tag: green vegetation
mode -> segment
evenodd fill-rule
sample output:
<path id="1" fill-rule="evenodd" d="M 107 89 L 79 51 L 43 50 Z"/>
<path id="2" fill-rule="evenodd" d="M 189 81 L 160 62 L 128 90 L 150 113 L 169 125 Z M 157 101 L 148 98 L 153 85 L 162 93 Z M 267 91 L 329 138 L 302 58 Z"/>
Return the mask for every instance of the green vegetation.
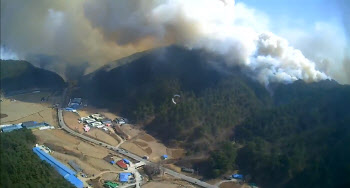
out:
<path id="1" fill-rule="evenodd" d="M 350 112 L 349 108 L 350 104 L 350 87 L 346 86 L 341 86 L 327 81 L 313 84 L 307 84 L 299 82 L 286 86 L 281 86 L 276 89 L 275 99 L 280 105 L 261 111 L 250 117 L 235 130 L 235 137 L 245 146 L 238 152 L 237 163 L 243 172 L 251 174 L 254 180 L 267 187 L 348 187 L 350 183 Z"/>
<path id="2" fill-rule="evenodd" d="M 271 84 L 268 90 L 245 75 L 236 67 L 226 67 L 222 63 L 222 69 L 212 66 L 207 62 L 214 61 L 219 65 L 223 60 L 201 51 L 191 51 L 172 46 L 163 50 L 161 54 L 157 51 L 149 53 L 129 63 L 111 70 L 100 70 L 81 80 L 80 84 L 84 95 L 95 105 L 100 105 L 121 113 L 132 120 L 145 124 L 147 130 L 170 146 L 179 146 L 187 148 L 188 154 L 205 155 L 209 158 L 201 165 L 208 168 L 199 171 L 208 177 L 215 177 L 238 170 L 245 175 L 250 175 L 253 181 L 266 187 L 349 187 L 350 183 L 350 129 L 350 88 L 329 80 L 316 83 L 306 83 L 300 80 L 288 85 L 280 84 Z M 174 94 L 180 94 L 181 98 L 179 103 L 175 105 L 170 101 Z"/>
<path id="3" fill-rule="evenodd" d="M 7 92 L 19 90 L 23 90 L 37 88 L 48 88 L 59 89 L 65 86 L 64 80 L 60 76 L 53 72 L 35 67 L 29 63 L 25 61 L 9 60 L 0 60 L 1 86 L 1 90 Z"/>
<path id="4" fill-rule="evenodd" d="M 47 163 L 39 159 L 39 157 L 33 153 L 32 148 L 36 141 L 35 137 L 30 130 L 24 129 L 20 129 L 22 130 L 13 131 L 9 133 L 0 133 L 1 146 L 0 150 L 1 160 L 1 176 L 0 187 L 37 187 L 41 187 L 45 188 L 50 187 L 60 187 L 64 188 L 73 186 L 60 175 Z"/>
<path id="5" fill-rule="evenodd" d="M 235 160 L 236 158 L 237 152 L 236 154 L 237 149 L 235 145 L 234 144 L 229 142 L 226 142 L 221 144 L 217 150 L 211 152 L 209 160 L 209 170 L 207 175 L 211 177 L 217 177 L 225 173 L 229 170 L 236 168 Z"/>

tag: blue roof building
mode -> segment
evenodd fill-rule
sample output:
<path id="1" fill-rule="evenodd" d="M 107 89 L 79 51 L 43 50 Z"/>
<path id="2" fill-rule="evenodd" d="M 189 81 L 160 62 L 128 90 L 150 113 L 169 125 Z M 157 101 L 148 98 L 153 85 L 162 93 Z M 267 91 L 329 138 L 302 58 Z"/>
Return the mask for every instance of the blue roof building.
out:
<path id="1" fill-rule="evenodd" d="M 123 160 L 125 162 L 123 163 L 130 164 L 130 161 L 129 160 L 124 158 Z"/>
<path id="2" fill-rule="evenodd" d="M 63 176 L 66 180 L 73 184 L 75 187 L 79 188 L 83 188 L 83 182 L 76 177 L 76 173 L 72 170 L 63 164 L 58 161 L 53 157 L 43 151 L 38 147 L 34 147 L 33 150 L 33 152 L 39 156 L 39 158 L 47 162 L 57 170 L 59 174 Z"/>
<path id="3" fill-rule="evenodd" d="M 81 106 L 79 104 L 75 103 L 71 103 L 69 106 L 70 107 L 68 108 L 77 109 Z"/>
<path id="4" fill-rule="evenodd" d="M 65 108 L 66 111 L 70 111 L 73 112 L 77 109 L 70 108 L 69 107 Z"/>
<path id="5" fill-rule="evenodd" d="M 82 102 L 82 98 L 73 98 L 71 102 L 74 103 L 76 103 L 81 104 Z"/>
<path id="6" fill-rule="evenodd" d="M 36 125 L 38 123 L 34 121 L 26 121 L 28 122 L 23 122 L 22 125 L 23 127 L 32 126 Z"/>
<path id="7" fill-rule="evenodd" d="M 4 127 L 1 129 L 3 133 L 4 132 L 10 132 L 14 130 L 17 130 L 23 128 L 20 124 L 15 124 L 10 126 Z"/>
<path id="8" fill-rule="evenodd" d="M 129 178 L 129 175 L 130 177 L 131 173 L 121 173 L 120 172 L 119 177 L 120 182 L 124 183 L 128 182 Z"/>
<path id="9" fill-rule="evenodd" d="M 243 179 L 243 175 L 239 174 L 233 174 L 232 177 L 236 179 Z"/>
<path id="10" fill-rule="evenodd" d="M 162 155 L 162 158 L 165 159 L 163 160 L 168 159 L 168 155 Z"/>

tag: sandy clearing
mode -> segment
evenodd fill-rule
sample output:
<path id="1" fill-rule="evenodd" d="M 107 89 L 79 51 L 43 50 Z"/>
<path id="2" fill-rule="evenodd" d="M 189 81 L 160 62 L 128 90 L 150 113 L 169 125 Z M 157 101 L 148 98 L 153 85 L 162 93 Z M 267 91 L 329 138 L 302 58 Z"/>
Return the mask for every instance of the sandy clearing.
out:
<path id="1" fill-rule="evenodd" d="M 58 127 L 57 114 L 56 110 L 55 109 L 47 108 L 47 109 L 34 114 L 17 120 L 10 122 L 13 123 L 19 123 L 28 121 L 45 122 L 49 123 L 51 125 L 55 126 L 56 128 Z"/>
<path id="2" fill-rule="evenodd" d="M 161 156 L 165 154 L 169 155 L 169 158 L 172 158 L 171 154 L 173 153 L 167 151 L 169 150 L 161 143 L 155 141 L 149 142 L 147 142 L 147 143 L 139 139 L 137 139 L 133 141 L 131 140 L 127 141 L 122 144 L 121 147 L 127 150 L 140 156 L 144 156 L 145 155 L 149 156 L 149 160 L 154 161 L 152 162 L 157 162 L 161 160 Z"/>
<path id="3" fill-rule="evenodd" d="M 102 150 L 97 147 L 95 147 L 89 144 L 84 142 L 80 142 L 77 147 L 78 150 L 85 155 L 90 156 L 96 158 L 101 158 L 101 159 L 107 155 L 108 155 L 108 151 L 106 150 Z"/>
<path id="4" fill-rule="evenodd" d="M 78 113 L 80 117 L 86 117 L 92 114 L 92 113 L 89 112 L 84 110 L 78 110 Z"/>
<path id="5" fill-rule="evenodd" d="M 175 149 L 167 148 L 167 153 L 171 153 L 171 157 L 174 159 L 178 159 L 182 158 L 185 154 L 185 150 L 183 149 Z"/>
<path id="6" fill-rule="evenodd" d="M 24 118 L 38 113 L 39 112 L 49 109 L 49 108 L 41 104 L 30 103 L 18 101 L 12 102 L 10 100 L 6 99 L 4 101 L 0 103 L 1 111 L 1 113 L 7 114 L 9 116 L 0 119 L 1 124 L 10 123 L 17 123 L 18 121 L 19 120 Z"/>
<path id="7" fill-rule="evenodd" d="M 120 147 L 129 151 L 132 153 L 137 154 L 135 155 L 143 156 L 148 155 L 142 148 L 133 143 L 129 142 L 124 142 Z"/>
<path id="8" fill-rule="evenodd" d="M 151 142 L 157 140 L 155 138 L 148 134 L 144 134 L 139 137 L 142 141 L 143 140 L 147 142 Z"/>
<path id="9" fill-rule="evenodd" d="M 121 130 L 125 133 L 131 138 L 133 138 L 139 135 L 139 133 L 140 135 L 142 131 L 139 130 L 133 127 L 133 125 L 125 124 L 121 126 L 120 125 Z"/>
<path id="10" fill-rule="evenodd" d="M 76 157 L 71 156 L 66 154 L 64 154 L 57 152 L 53 152 L 52 155 L 54 157 L 60 161 L 65 163 L 64 164 L 71 168 L 69 164 L 68 163 L 69 160 L 75 160 L 76 163 L 81 167 L 84 172 L 85 173 L 90 175 L 94 174 L 98 174 L 100 171 L 89 164 Z"/>
<path id="11" fill-rule="evenodd" d="M 104 131 L 100 129 L 94 128 L 93 128 L 88 132 L 84 134 L 86 134 L 92 137 L 107 143 L 114 146 L 118 145 L 119 142 L 114 138 Z"/>
<path id="12" fill-rule="evenodd" d="M 141 147 L 148 147 L 148 144 L 142 141 L 141 141 L 136 140 L 132 142 Z"/>
<path id="13" fill-rule="evenodd" d="M 240 185 L 239 183 L 233 182 L 223 182 L 225 183 L 221 183 L 219 187 L 222 188 L 250 188 L 250 186 L 246 184 Z"/>
<path id="14" fill-rule="evenodd" d="M 153 141 L 154 142 L 148 142 L 149 147 L 152 149 L 152 154 L 149 155 L 151 161 L 157 162 L 161 160 L 161 156 L 166 154 L 167 156 L 168 154 L 169 158 L 172 158 L 171 153 L 169 153 L 167 152 L 167 148 L 161 143 Z"/>
<path id="15" fill-rule="evenodd" d="M 183 186 L 171 183 L 172 182 L 165 182 L 167 181 L 160 182 L 156 182 L 152 181 L 152 182 L 147 183 L 142 186 L 142 188 L 178 188 L 183 187 Z"/>
<path id="16" fill-rule="evenodd" d="M 123 144 L 122 146 L 123 148 L 128 150 L 133 153 L 137 154 L 141 156 L 145 155 L 149 156 L 151 161 L 156 162 L 160 161 L 161 159 L 162 161 L 161 156 L 165 154 L 169 156 L 170 159 L 178 159 L 184 156 L 185 152 L 183 149 L 174 149 L 168 148 L 163 144 L 156 140 L 155 138 L 148 134 L 139 130 L 135 130 L 139 132 L 137 136 L 132 139 L 125 142 L 123 147 Z M 134 128 L 129 126 L 131 130 L 132 128 Z"/>
<path id="17" fill-rule="evenodd" d="M 47 142 L 48 143 L 52 143 L 59 146 L 68 148 L 75 149 L 76 145 L 78 145 L 81 141 L 76 138 L 69 135 L 62 130 L 59 130 L 55 129 L 57 130 L 38 131 L 34 131 L 33 134 L 39 139 L 37 139 L 40 144 Z"/>
<path id="18" fill-rule="evenodd" d="M 81 133 L 85 131 L 83 129 L 84 125 L 83 124 L 79 124 L 78 121 L 78 120 L 80 117 L 77 113 L 71 112 L 63 111 L 63 114 L 64 120 L 68 127 L 72 129 L 73 130 L 77 131 Z"/>
<path id="19" fill-rule="evenodd" d="M 93 166 L 95 168 L 101 171 L 120 171 L 123 170 L 115 165 L 112 165 L 107 162 L 104 160 L 99 159 L 90 157 L 89 156 L 86 160 L 86 162 Z"/>
<path id="20" fill-rule="evenodd" d="M 120 172 L 114 172 L 116 173 L 110 172 L 106 172 L 108 173 L 105 173 L 101 175 L 101 179 L 106 180 L 112 181 L 116 181 L 118 179 L 119 175 L 118 173 Z"/>

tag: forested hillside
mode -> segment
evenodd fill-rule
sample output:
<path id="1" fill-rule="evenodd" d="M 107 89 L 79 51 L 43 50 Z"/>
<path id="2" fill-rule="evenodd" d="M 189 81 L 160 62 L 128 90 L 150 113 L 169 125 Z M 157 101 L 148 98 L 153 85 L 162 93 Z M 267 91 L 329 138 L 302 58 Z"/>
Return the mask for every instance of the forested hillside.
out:
<path id="1" fill-rule="evenodd" d="M 21 129 L 8 133 L 1 133 L 0 135 L 1 145 L 0 149 L 1 161 L 1 176 L 0 187 L 6 187 L 10 188 L 15 187 L 55 187 L 59 188 L 64 187 L 73 187 L 69 182 L 56 172 L 56 170 L 47 163 L 39 159 L 39 157 L 32 152 L 32 147 L 36 144 L 36 139 L 30 130 L 25 129 Z"/>
<path id="2" fill-rule="evenodd" d="M 201 51 L 172 46 L 164 49 L 159 49 L 136 58 L 132 61 L 114 69 L 102 69 L 83 78 L 80 82 L 81 90 L 80 94 L 89 99 L 93 105 L 107 107 L 112 111 L 119 112 L 136 122 L 143 123 L 146 130 L 169 145 L 185 147 L 188 155 L 200 155 L 208 157 L 199 168 L 206 167 L 201 172 L 207 177 L 212 178 L 237 169 L 246 175 L 250 175 L 251 180 L 265 187 L 349 187 L 350 157 L 349 145 L 350 133 L 350 86 L 343 86 L 333 81 L 328 80 L 315 83 L 306 83 L 302 81 L 297 81 L 291 84 L 271 84 L 268 89 L 251 79 L 238 68 L 225 66 L 224 60 Z M 171 99 L 176 93 L 181 96 L 177 104 L 172 103 Z"/>
<path id="3" fill-rule="evenodd" d="M 23 90 L 37 88 L 46 88 L 59 89 L 64 87 L 65 83 L 63 79 L 57 74 L 53 72 L 35 67 L 28 62 L 24 61 L 16 60 L 0 60 L 1 82 L 1 90 L 6 92 L 9 91 Z"/>
<path id="4" fill-rule="evenodd" d="M 236 163 L 243 172 L 251 174 L 256 181 L 269 187 L 348 187 L 350 183 L 350 135 L 350 86 L 342 86 L 330 81 L 324 81 L 319 83 L 307 84 L 299 82 L 289 85 L 280 85 L 276 90 L 274 99 L 278 105 L 272 108 L 263 110 L 246 119 L 241 125 L 236 127 L 234 136 L 239 142 L 245 146 L 239 151 Z"/>

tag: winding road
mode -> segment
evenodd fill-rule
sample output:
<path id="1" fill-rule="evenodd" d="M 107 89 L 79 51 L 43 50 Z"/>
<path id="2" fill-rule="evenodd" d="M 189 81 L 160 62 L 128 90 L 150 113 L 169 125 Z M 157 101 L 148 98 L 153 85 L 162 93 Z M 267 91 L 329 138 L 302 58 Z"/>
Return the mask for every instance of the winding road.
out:
<path id="1" fill-rule="evenodd" d="M 110 149 L 114 151 L 119 152 L 118 153 L 131 158 L 135 160 L 144 162 L 146 164 L 155 164 L 138 156 L 123 149 L 119 149 L 118 147 L 114 146 L 108 144 L 94 139 L 81 134 L 76 132 L 71 129 L 65 124 L 63 116 L 62 109 L 58 109 L 58 119 L 60 127 L 66 131 L 70 134 L 80 138 L 87 141 L 97 144 Z M 186 181 L 199 186 L 206 188 L 216 188 L 219 186 L 212 185 L 194 178 L 185 175 L 163 167 L 161 167 L 165 174 L 166 173 L 172 176 Z"/>

